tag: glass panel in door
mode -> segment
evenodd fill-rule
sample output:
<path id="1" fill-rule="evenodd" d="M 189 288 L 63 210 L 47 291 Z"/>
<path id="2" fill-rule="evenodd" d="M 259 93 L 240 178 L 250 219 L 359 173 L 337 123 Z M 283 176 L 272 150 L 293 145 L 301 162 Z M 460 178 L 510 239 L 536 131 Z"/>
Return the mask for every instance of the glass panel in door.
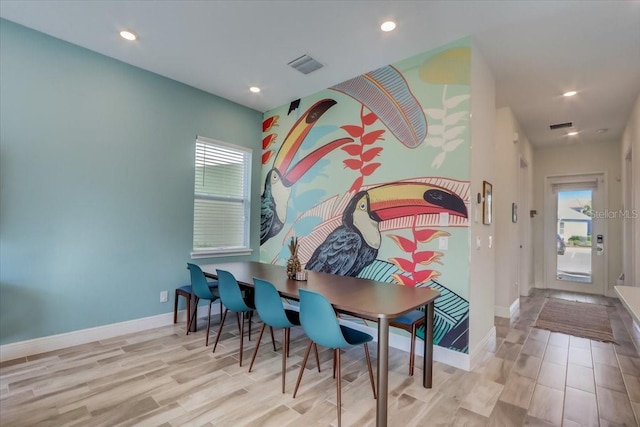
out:
<path id="1" fill-rule="evenodd" d="M 580 283 L 591 284 L 593 280 L 592 275 L 592 225 L 593 191 L 589 190 L 557 191 L 557 227 L 556 244 L 557 268 L 556 274 L 557 280 Z"/>

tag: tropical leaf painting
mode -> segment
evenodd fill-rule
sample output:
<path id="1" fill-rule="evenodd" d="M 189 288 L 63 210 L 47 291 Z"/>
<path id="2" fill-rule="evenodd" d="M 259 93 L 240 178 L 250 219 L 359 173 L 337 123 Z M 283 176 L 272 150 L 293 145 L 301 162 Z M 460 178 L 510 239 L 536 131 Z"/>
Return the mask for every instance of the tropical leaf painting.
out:
<path id="1" fill-rule="evenodd" d="M 471 73 L 471 49 L 468 47 L 454 47 L 443 51 L 429 57 L 424 61 L 419 70 L 419 75 L 422 80 L 428 83 L 439 84 L 452 84 L 469 85 Z"/>
<path id="2" fill-rule="evenodd" d="M 449 85 L 470 85 L 471 50 L 463 46 L 446 50 L 425 60 L 419 71 L 420 78 L 427 83 L 444 85 L 442 95 L 442 108 L 429 108 L 424 110 L 430 121 L 429 134 L 426 139 L 426 145 L 436 148 L 440 151 L 433 159 L 431 166 L 439 169 L 443 164 L 447 155 L 464 143 L 468 119 L 468 109 L 465 103 L 471 96 L 467 93 L 448 97 L 447 92 Z"/>
<path id="3" fill-rule="evenodd" d="M 434 301 L 434 344 L 442 346 L 459 352 L 468 353 L 468 328 L 469 305 L 468 301 L 438 282 L 432 280 L 420 286 L 427 286 L 439 291 L 441 296 Z M 404 273 L 390 262 L 377 260 L 361 271 L 358 277 L 377 281 L 390 283 L 394 282 L 393 275 Z M 424 326 L 418 328 L 417 335 L 424 340 Z"/>
<path id="4" fill-rule="evenodd" d="M 427 145 L 441 150 L 433 159 L 431 166 L 435 168 L 440 168 L 446 159 L 447 154 L 458 148 L 464 141 L 464 134 L 467 129 L 468 116 L 468 112 L 464 102 L 471 97 L 467 94 L 454 96 L 450 98 L 446 98 L 447 88 L 446 84 L 443 89 L 442 100 L 443 108 L 435 108 L 425 109 L 425 113 L 432 119 L 430 128 L 430 132 L 425 141 Z"/>
<path id="5" fill-rule="evenodd" d="M 270 242 L 261 246 L 260 260 L 282 265 L 290 255 L 285 243 L 295 236 L 299 239 L 299 259 L 304 266 L 315 270 L 320 249 L 334 247 L 333 238 L 350 226 L 352 203 L 360 193 L 372 194 L 389 184 L 422 183 L 435 186 L 459 200 L 456 212 L 469 211 L 471 194 L 468 173 L 470 114 L 470 56 L 469 41 L 460 41 L 432 52 L 378 69 L 336 85 L 328 90 L 266 113 L 263 124 L 262 153 L 263 174 L 272 171 L 276 184 L 278 176 L 285 185 L 270 193 L 280 196 L 273 207 L 279 209 L 282 225 L 269 234 Z M 469 218 L 465 215 L 450 215 L 444 226 L 439 212 L 421 212 L 396 216 L 387 214 L 367 235 L 377 253 L 371 256 L 347 248 L 343 261 L 367 259 L 356 269 L 338 273 L 413 287 L 431 286 L 442 294 L 435 302 L 434 344 L 468 354 L 469 334 L 469 304 L 465 297 L 469 286 L 466 268 Z M 376 327 L 374 322 L 342 315 L 347 321 Z M 438 237 L 449 239 L 449 251 L 439 250 Z M 393 206 L 385 212 L 400 212 L 399 206 Z M 380 198 L 370 197 L 369 201 L 380 203 Z M 416 332 L 424 338 L 424 327 Z M 341 263 L 333 261 L 327 265 L 334 266 Z M 442 172 L 433 177 L 435 168 Z M 394 328 L 393 333 L 407 334 Z"/>
<path id="6" fill-rule="evenodd" d="M 352 137 L 358 139 L 358 142 L 341 147 L 351 158 L 343 160 L 344 167 L 352 170 L 359 171 L 360 174 L 352 183 L 349 191 L 354 192 L 359 191 L 363 184 L 366 177 L 371 175 L 381 166 L 381 162 L 374 162 L 374 160 L 382 151 L 384 147 L 370 147 L 378 141 L 383 139 L 384 129 L 380 129 L 367 132 L 366 127 L 374 124 L 378 118 L 374 113 L 370 112 L 365 114 L 364 105 L 360 108 L 360 125 L 344 125 L 340 127 Z"/>
<path id="7" fill-rule="evenodd" d="M 380 119 L 401 143 L 410 148 L 415 148 L 423 142 L 427 134 L 427 121 L 421 106 L 411 91 L 403 75 L 394 66 L 388 65 L 346 81 L 330 88 L 354 98 L 365 106 Z"/>

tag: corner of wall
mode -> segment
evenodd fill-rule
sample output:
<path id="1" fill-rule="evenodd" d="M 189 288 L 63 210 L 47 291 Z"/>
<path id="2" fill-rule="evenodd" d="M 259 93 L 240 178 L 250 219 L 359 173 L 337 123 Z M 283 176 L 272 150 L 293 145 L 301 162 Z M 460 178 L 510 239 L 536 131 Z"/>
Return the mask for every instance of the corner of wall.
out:
<path id="1" fill-rule="evenodd" d="M 498 187 L 495 178 L 495 125 L 496 119 L 495 96 L 495 80 L 479 49 L 472 42 L 471 79 L 471 153 L 470 172 L 471 192 L 473 201 L 477 193 L 482 193 L 483 181 L 488 181 L 494 185 L 494 192 Z M 482 224 L 482 205 L 474 202 L 471 205 L 470 238 L 470 320 L 469 349 L 476 349 L 494 327 L 495 285 L 495 245 L 488 243 L 495 239 L 495 222 L 489 225 Z"/>

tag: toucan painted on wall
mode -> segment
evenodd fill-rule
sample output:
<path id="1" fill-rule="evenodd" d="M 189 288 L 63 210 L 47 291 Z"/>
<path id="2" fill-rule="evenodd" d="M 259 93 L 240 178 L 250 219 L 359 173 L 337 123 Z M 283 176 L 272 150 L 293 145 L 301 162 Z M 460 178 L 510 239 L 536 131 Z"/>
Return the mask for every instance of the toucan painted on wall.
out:
<path id="1" fill-rule="evenodd" d="M 263 193 L 261 197 L 261 218 L 260 241 L 261 245 L 281 231 L 286 219 L 287 207 L 292 185 L 296 183 L 315 163 L 328 153 L 340 146 L 353 141 L 353 138 L 340 138 L 323 145 L 292 165 L 293 159 L 308 133 L 323 114 L 337 102 L 331 99 L 323 99 L 314 104 L 298 119 L 289 132 L 277 153 L 272 168 L 267 174 Z"/>
<path id="2" fill-rule="evenodd" d="M 395 182 L 357 192 L 352 198 L 345 209 L 341 225 L 329 234 L 323 243 L 316 248 L 306 265 L 306 269 L 316 271 L 355 277 L 367 266 L 376 259 L 381 242 L 379 223 L 386 220 L 414 215 L 446 213 L 467 218 L 467 209 L 463 200 L 456 194 L 446 189 L 431 184 L 411 182 Z"/>

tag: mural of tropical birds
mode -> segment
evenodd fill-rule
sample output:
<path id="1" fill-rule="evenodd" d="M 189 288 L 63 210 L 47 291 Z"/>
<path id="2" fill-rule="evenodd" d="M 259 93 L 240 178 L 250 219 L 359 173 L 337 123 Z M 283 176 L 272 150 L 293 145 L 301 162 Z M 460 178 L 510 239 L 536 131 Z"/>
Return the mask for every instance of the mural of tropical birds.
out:
<path id="1" fill-rule="evenodd" d="M 456 194 L 444 188 L 429 184 L 414 182 L 394 182 L 357 192 L 352 198 L 343 212 L 342 224 L 330 233 L 321 245 L 317 247 L 306 264 L 306 269 L 321 272 L 350 276 L 356 276 L 376 259 L 381 242 L 379 223 L 391 219 L 415 215 L 447 213 L 467 218 L 467 209 L 463 200 Z"/>
<path id="2" fill-rule="evenodd" d="M 317 102 L 304 112 L 292 127 L 285 138 L 276 155 L 272 168 L 267 174 L 261 199 L 261 217 L 260 240 L 261 245 L 280 232 L 286 220 L 287 207 L 292 185 L 296 183 L 311 167 L 327 154 L 340 146 L 353 141 L 353 138 L 339 138 L 321 146 L 310 153 L 293 165 L 293 159 L 308 134 L 312 128 L 326 111 L 336 104 L 336 100 L 324 99 Z"/>

